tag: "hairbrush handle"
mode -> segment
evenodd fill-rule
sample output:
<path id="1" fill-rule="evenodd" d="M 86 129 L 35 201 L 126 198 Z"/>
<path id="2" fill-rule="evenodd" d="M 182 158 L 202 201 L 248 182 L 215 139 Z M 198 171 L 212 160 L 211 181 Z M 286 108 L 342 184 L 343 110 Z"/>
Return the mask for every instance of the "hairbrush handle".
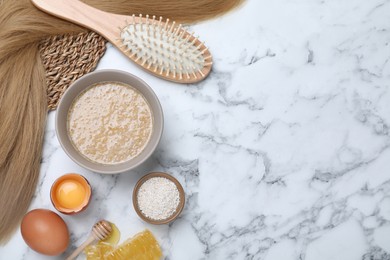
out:
<path id="1" fill-rule="evenodd" d="M 95 236 L 92 234 L 91 233 L 87 240 L 76 249 L 71 255 L 66 258 L 66 260 L 72 260 L 76 258 L 84 249 L 86 247 L 90 244 L 96 240 L 97 240 Z"/>
<path id="2" fill-rule="evenodd" d="M 123 22 L 122 16 L 110 13 L 97 9 L 77 0 L 31 0 L 34 6 L 43 11 L 52 15 L 90 29 L 100 34 L 110 41 L 115 36 L 112 24 L 117 24 L 118 20 Z"/>

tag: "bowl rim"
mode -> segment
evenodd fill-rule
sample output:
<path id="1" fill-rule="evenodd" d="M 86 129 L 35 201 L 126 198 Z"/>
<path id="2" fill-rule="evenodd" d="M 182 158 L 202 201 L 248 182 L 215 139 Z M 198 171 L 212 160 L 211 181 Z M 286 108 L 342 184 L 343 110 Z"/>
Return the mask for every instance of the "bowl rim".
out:
<path id="1" fill-rule="evenodd" d="M 112 69 L 103 69 L 91 72 L 84 75 L 72 83 L 64 93 L 61 98 L 58 105 L 56 110 L 55 121 L 55 130 L 57 138 L 62 148 L 65 152 L 74 162 L 80 166 L 93 172 L 104 174 L 117 174 L 132 170 L 140 165 L 148 159 L 153 153 L 157 147 L 161 139 L 163 131 L 164 125 L 164 119 L 162 107 L 160 102 L 157 96 L 151 87 L 143 80 L 137 76 L 128 72 L 122 70 Z M 108 166 L 106 165 L 93 162 L 91 163 L 97 167 L 91 167 L 76 158 L 73 154 L 74 152 L 79 153 L 73 146 L 74 151 L 70 151 L 69 149 L 73 149 L 68 147 L 63 139 L 65 137 L 59 133 L 60 116 L 59 115 L 61 110 L 65 109 L 63 107 L 66 100 L 68 94 L 73 86 L 80 83 L 80 82 L 96 76 L 98 74 L 104 74 L 106 73 L 111 73 L 119 75 L 124 75 L 125 77 L 129 77 L 139 82 L 149 93 L 153 98 L 158 111 L 152 110 L 154 121 L 156 121 L 156 114 L 160 115 L 159 116 L 159 122 L 161 122 L 161 126 L 160 126 L 156 136 L 157 140 L 150 148 L 143 158 L 136 163 L 130 166 L 124 167 L 120 169 L 115 170 L 105 169 L 99 169 L 99 167 Z M 77 93 L 76 97 L 81 93 L 87 88 L 92 85 L 88 85 Z M 117 166 L 122 164 L 125 165 L 128 161 L 116 164 L 113 164 Z M 116 80 L 121 83 L 128 84 L 127 83 Z M 153 128 L 153 133 L 157 130 Z M 109 81 L 116 81 L 114 80 L 106 80 Z M 103 80 L 98 82 L 104 82 Z M 147 98 L 148 103 L 150 102 Z"/>
<path id="2" fill-rule="evenodd" d="M 148 223 L 157 225 L 168 224 L 175 220 L 179 216 L 183 210 L 185 205 L 185 193 L 183 188 L 179 181 L 176 178 L 169 174 L 164 172 L 150 172 L 139 179 L 134 187 L 132 196 L 133 206 L 138 216 L 143 220 Z M 157 220 L 146 217 L 141 211 L 138 204 L 137 195 L 139 190 L 143 183 L 150 179 L 155 177 L 162 177 L 167 179 L 173 182 L 176 186 L 179 192 L 179 196 L 180 200 L 175 212 L 169 217 L 165 219 L 161 220 Z"/>

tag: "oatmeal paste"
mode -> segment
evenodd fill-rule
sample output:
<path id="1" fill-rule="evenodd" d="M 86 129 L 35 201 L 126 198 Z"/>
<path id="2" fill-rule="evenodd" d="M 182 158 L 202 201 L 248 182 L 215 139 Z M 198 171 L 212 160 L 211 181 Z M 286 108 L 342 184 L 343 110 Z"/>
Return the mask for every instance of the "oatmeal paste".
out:
<path id="1" fill-rule="evenodd" d="M 113 82 L 103 82 L 93 85 L 77 97 L 71 106 L 68 115 L 68 120 L 67 125 L 70 138 L 75 148 L 88 159 L 94 162 L 105 164 L 115 164 L 127 161 L 137 156 L 142 152 L 149 140 L 152 132 L 152 115 L 151 110 L 147 102 L 141 93 L 132 87 L 123 83 Z"/>

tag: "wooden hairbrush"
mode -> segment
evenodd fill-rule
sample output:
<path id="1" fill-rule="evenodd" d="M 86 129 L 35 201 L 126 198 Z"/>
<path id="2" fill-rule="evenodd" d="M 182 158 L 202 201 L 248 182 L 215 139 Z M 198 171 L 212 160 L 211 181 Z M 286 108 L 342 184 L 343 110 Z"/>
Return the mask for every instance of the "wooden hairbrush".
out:
<path id="1" fill-rule="evenodd" d="M 161 17 L 136 15 L 128 16 L 114 14 L 102 11 L 92 7 L 77 0 L 31 0 L 34 5 L 39 9 L 50 14 L 77 24 L 90 29 L 98 33 L 104 37 L 142 68 L 158 77 L 168 80 L 180 83 L 194 83 L 202 80 L 209 74 L 212 64 L 212 58 L 208 49 L 197 37 L 183 29 L 181 25 L 171 22 L 167 18 L 164 22 Z"/>

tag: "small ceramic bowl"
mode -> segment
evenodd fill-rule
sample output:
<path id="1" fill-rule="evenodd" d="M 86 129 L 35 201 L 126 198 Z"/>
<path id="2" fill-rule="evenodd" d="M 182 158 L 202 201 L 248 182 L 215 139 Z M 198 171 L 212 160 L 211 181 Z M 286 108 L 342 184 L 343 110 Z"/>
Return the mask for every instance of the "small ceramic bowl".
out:
<path id="1" fill-rule="evenodd" d="M 57 108 L 56 123 L 55 121 L 57 136 L 62 147 L 69 157 L 75 162 L 81 166 L 94 172 L 106 174 L 113 174 L 120 173 L 131 170 L 139 165 L 149 158 L 156 148 L 161 138 L 163 127 L 163 112 L 159 100 L 151 88 L 143 81 L 137 77 L 124 71 L 114 70 L 100 70 L 87 74 L 74 82 L 63 95 Z M 70 139 L 67 126 L 68 112 L 73 102 L 78 95 L 93 84 L 111 81 L 120 82 L 131 86 L 140 92 L 148 102 L 153 116 L 153 127 L 151 136 L 146 146 L 140 154 L 134 158 L 124 162 L 116 164 L 101 164 L 87 159 L 74 147 Z"/>
<path id="2" fill-rule="evenodd" d="M 81 175 L 72 173 L 70 174 L 66 174 L 58 178 L 53 184 L 50 191 L 50 196 L 53 206 L 61 213 L 70 215 L 78 213 L 86 209 L 89 204 L 91 196 L 91 187 L 89 183 L 86 178 Z"/>
<path id="3" fill-rule="evenodd" d="M 133 191 L 133 195 L 132 199 L 134 208 L 139 217 L 146 222 L 152 224 L 159 225 L 163 224 L 167 224 L 175 220 L 181 213 L 184 207 L 185 203 L 185 194 L 183 188 L 177 179 L 170 175 L 166 173 L 160 172 L 152 172 L 142 177 L 136 184 Z M 148 180 L 155 177 L 162 177 L 167 179 L 173 182 L 176 186 L 179 192 L 179 200 L 180 200 L 175 212 L 172 215 L 165 219 L 157 220 L 149 218 L 143 214 L 139 207 L 137 198 L 140 187 Z"/>

